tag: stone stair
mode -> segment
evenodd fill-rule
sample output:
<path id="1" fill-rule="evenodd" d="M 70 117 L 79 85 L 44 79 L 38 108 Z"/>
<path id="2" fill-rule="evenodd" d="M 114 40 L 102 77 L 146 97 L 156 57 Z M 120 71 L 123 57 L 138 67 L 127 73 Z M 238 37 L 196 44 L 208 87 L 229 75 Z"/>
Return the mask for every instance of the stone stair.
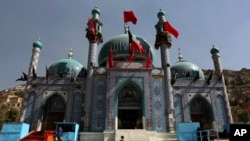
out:
<path id="1" fill-rule="evenodd" d="M 168 133 L 164 132 L 166 133 L 156 133 L 155 136 L 157 140 L 155 141 L 177 141 L 177 137 L 176 133 Z"/>
<path id="2" fill-rule="evenodd" d="M 115 137 L 115 141 L 120 141 L 122 135 L 123 136 L 125 137 L 125 141 L 177 141 L 177 138 L 175 133 L 162 133 L 164 132 L 159 133 L 154 131 L 149 131 L 137 129 L 135 130 L 116 130 Z"/>
<path id="3" fill-rule="evenodd" d="M 120 141 L 122 135 L 123 136 L 125 137 L 125 141 L 150 141 L 148 136 L 145 130 L 141 130 L 137 129 L 139 130 L 116 130 L 115 137 L 115 141 Z"/>

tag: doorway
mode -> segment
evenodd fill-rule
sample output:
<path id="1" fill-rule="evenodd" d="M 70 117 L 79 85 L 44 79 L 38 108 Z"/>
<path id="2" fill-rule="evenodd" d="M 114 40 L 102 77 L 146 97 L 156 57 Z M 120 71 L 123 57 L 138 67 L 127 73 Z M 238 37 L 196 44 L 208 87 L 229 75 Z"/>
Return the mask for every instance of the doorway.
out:
<path id="1" fill-rule="evenodd" d="M 118 95 L 118 129 L 142 129 L 142 97 L 138 89 L 132 84 L 128 84 L 122 88 Z"/>
<path id="2" fill-rule="evenodd" d="M 129 110 L 125 109 L 120 109 L 118 115 L 119 118 L 121 123 L 120 125 L 123 125 L 118 129 L 142 129 L 142 127 L 140 127 L 139 123 L 137 123 L 140 116 L 140 110 L 135 110 L 127 109 Z"/>
<path id="3" fill-rule="evenodd" d="M 213 114 L 211 106 L 209 102 L 204 98 L 200 96 L 199 96 L 195 98 L 191 101 L 190 109 L 191 119 L 192 122 L 199 122 L 202 128 L 207 129 L 208 129 L 212 128 Z"/>
<path id="4" fill-rule="evenodd" d="M 52 96 L 46 100 L 46 103 L 44 104 L 43 111 L 42 128 L 42 130 L 54 130 L 56 127 L 55 122 L 63 122 L 64 118 L 65 110 L 65 104 L 62 98 L 58 95 L 54 95 Z"/>

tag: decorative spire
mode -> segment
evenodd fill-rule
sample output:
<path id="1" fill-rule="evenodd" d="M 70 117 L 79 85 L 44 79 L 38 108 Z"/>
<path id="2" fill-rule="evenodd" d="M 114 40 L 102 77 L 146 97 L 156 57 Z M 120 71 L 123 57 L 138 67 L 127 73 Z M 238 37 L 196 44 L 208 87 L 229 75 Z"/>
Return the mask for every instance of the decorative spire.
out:
<path id="1" fill-rule="evenodd" d="M 72 51 L 72 47 L 69 51 L 68 55 L 68 59 L 72 59 L 73 55 Z"/>
<path id="2" fill-rule="evenodd" d="M 178 54 L 179 54 L 178 58 L 180 62 L 183 61 L 183 58 L 180 48 L 178 48 Z"/>

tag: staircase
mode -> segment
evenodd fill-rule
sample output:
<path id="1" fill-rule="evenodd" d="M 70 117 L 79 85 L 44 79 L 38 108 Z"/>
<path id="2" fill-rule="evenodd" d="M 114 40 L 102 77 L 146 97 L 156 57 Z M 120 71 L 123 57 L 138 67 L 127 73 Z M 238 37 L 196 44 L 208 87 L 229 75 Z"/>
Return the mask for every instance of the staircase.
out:
<path id="1" fill-rule="evenodd" d="M 125 141 L 150 141 L 148 136 L 145 130 L 116 130 L 115 137 L 115 141 L 120 141 L 122 135 L 123 136 L 124 136 Z"/>
<path id="2" fill-rule="evenodd" d="M 136 130 L 116 130 L 115 137 L 115 141 L 120 141 L 122 135 L 123 137 L 124 135 L 124 140 L 127 141 L 177 141 L 177 138 L 175 133 L 160 133 L 153 131 L 147 131 L 138 129 Z"/>
<path id="3" fill-rule="evenodd" d="M 156 140 L 154 141 L 177 141 L 177 137 L 176 133 L 169 133 L 163 132 L 165 133 L 157 133 L 155 134 Z M 152 139 L 151 141 L 153 141 Z"/>
<path id="4" fill-rule="evenodd" d="M 45 132 L 41 131 L 33 131 L 30 133 L 25 137 L 20 140 L 21 141 L 43 141 L 44 140 L 43 133 Z"/>
<path id="5" fill-rule="evenodd" d="M 22 141 L 45 141 L 43 140 L 48 141 L 52 140 L 55 133 L 55 131 L 33 131 L 25 137 L 19 140 Z"/>

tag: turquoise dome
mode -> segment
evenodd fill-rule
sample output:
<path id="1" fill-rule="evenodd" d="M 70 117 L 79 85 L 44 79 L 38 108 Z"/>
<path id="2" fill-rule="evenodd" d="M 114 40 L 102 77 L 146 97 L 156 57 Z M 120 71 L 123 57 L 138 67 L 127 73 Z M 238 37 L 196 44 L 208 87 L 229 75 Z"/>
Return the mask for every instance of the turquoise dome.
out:
<path id="1" fill-rule="evenodd" d="M 33 44 L 33 48 L 40 48 L 41 49 L 42 47 L 42 43 L 38 40 L 39 41 L 35 41 Z"/>
<path id="2" fill-rule="evenodd" d="M 219 49 L 214 47 L 210 50 L 211 55 L 212 54 L 219 53 Z"/>
<path id="3" fill-rule="evenodd" d="M 161 16 L 165 16 L 165 12 L 160 9 L 161 10 L 157 13 L 157 17 L 160 18 Z"/>
<path id="4" fill-rule="evenodd" d="M 96 13 L 100 15 L 100 11 L 96 6 L 92 11 L 92 15 L 96 14 Z"/>
<path id="5" fill-rule="evenodd" d="M 78 77 L 83 77 L 85 69 L 82 64 L 81 65 L 78 61 L 71 59 L 62 59 L 53 64 L 48 68 L 48 75 L 50 76 L 57 77 L 62 76 L 68 78 L 69 78 L 74 74 Z"/>
<path id="6" fill-rule="evenodd" d="M 171 75 L 173 76 L 175 72 L 176 74 L 176 79 L 185 79 L 194 80 L 197 76 L 198 74 L 197 73 L 199 72 L 199 78 L 200 76 L 199 80 L 205 80 L 205 77 L 203 71 L 196 65 L 192 63 L 187 61 L 181 60 L 182 61 L 178 61 L 176 64 L 172 65 L 171 70 Z"/>
<path id="7" fill-rule="evenodd" d="M 123 58 L 129 57 L 129 43 L 128 34 L 121 34 L 112 38 L 103 45 L 99 53 L 98 60 L 99 65 L 101 66 L 105 66 L 107 61 L 110 47 L 112 48 L 112 53 L 113 53 L 115 57 L 113 57 L 118 59 L 120 56 L 120 59 Z M 143 55 L 140 55 L 136 50 L 135 55 L 135 61 L 137 56 L 138 59 L 139 58 L 146 59 L 147 57 L 147 53 L 148 49 L 150 49 L 151 59 L 153 63 L 155 55 L 153 49 L 149 43 L 140 37 L 133 35 L 133 40 L 135 40 L 139 41 L 143 48 L 144 48 L 145 52 Z"/>

